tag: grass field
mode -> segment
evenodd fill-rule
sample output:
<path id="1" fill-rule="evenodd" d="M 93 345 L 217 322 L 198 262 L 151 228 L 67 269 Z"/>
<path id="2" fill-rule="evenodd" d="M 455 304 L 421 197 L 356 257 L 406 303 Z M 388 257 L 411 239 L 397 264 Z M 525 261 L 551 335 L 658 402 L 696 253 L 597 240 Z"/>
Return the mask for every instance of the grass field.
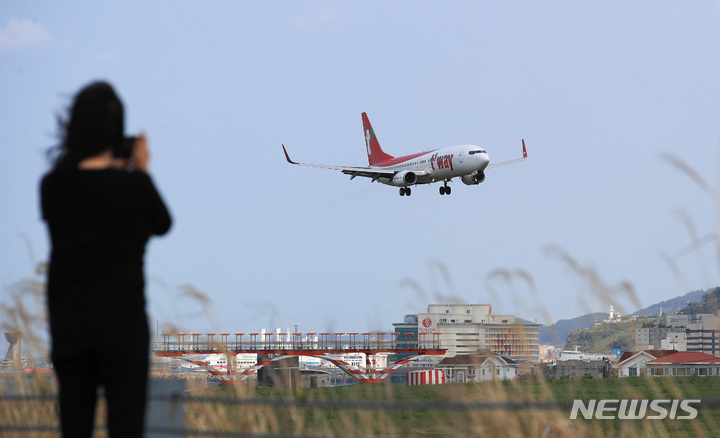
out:
<path id="1" fill-rule="evenodd" d="M 594 436 L 713 437 L 720 435 L 720 378 L 641 378 L 594 380 L 590 379 L 530 380 L 425 386 L 356 385 L 348 387 L 289 390 L 238 386 L 234 387 L 212 387 L 191 395 L 204 401 L 188 403 L 186 410 L 186 426 L 191 429 L 250 431 L 257 434 L 320 436 L 392 437 L 418 436 L 423 437 L 473 437 L 491 435 L 513 437 L 541 436 L 576 437 Z M 573 399 L 589 400 L 606 399 L 669 400 L 699 399 L 706 402 L 693 405 L 698 409 L 697 418 L 690 420 L 667 419 L 615 420 L 586 420 L 580 415 L 574 420 L 569 420 Z M 204 397 L 220 398 L 226 401 L 208 402 Z M 648 410 L 647 417 L 658 413 Z M 708 407 L 710 400 L 717 402 Z"/>
<path id="2" fill-rule="evenodd" d="M 258 387 L 244 384 L 215 386 L 186 393 L 183 404 L 186 433 L 177 436 L 209 436 L 280 437 L 284 436 L 325 437 L 468 437 L 491 436 L 516 437 L 720 437 L 720 377 L 646 378 L 617 379 L 536 379 L 494 382 L 424 386 L 359 385 L 331 388 L 289 389 Z M 53 428 L 57 426 L 57 404 L 53 398 L 31 399 L 36 395 L 53 395 L 54 387 L 51 382 L 38 381 L 11 392 L 31 398 L 22 401 L 0 394 L 0 437 L 54 437 L 60 435 Z M 684 420 L 667 418 L 660 420 L 645 419 L 631 420 L 586 420 L 579 414 L 575 420 L 569 420 L 574 399 L 582 399 L 586 405 L 592 399 L 670 400 L 699 399 L 697 418 Z M 42 430 L 12 430 L 6 426 L 38 427 Z M 98 413 L 97 424 L 102 425 L 104 420 L 102 404 Z M 95 437 L 106 437 L 104 430 L 98 430 Z M 648 410 L 648 416 L 658 413 Z"/>

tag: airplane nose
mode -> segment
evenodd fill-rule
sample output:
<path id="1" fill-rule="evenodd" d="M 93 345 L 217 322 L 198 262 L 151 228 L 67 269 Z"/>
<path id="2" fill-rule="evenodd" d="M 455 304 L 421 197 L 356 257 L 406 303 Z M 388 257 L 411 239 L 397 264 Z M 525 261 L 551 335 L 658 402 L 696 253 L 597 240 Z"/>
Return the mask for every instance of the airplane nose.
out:
<path id="1" fill-rule="evenodd" d="M 490 161 L 489 156 L 488 154 L 480 154 L 478 158 L 480 169 L 481 171 L 485 169 L 488 165 Z"/>

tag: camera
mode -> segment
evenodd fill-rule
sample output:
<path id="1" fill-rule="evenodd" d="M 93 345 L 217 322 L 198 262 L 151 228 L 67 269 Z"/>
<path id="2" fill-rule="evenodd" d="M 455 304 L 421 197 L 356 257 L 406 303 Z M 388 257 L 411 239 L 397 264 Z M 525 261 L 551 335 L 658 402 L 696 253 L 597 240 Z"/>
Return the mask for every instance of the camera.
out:
<path id="1" fill-rule="evenodd" d="M 124 137 L 122 140 L 114 150 L 114 157 L 122 159 L 129 159 L 132 155 L 134 145 L 138 137 L 132 136 Z"/>

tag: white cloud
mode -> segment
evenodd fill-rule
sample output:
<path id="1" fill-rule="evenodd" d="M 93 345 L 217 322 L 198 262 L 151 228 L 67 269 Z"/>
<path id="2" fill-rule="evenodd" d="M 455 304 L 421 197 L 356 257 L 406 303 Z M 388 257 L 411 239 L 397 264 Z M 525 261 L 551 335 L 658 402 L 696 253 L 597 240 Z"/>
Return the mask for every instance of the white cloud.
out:
<path id="1" fill-rule="evenodd" d="M 4 26 L 0 26 L 0 51 L 20 51 L 20 50 L 41 48 L 49 45 L 52 41 L 52 37 L 50 33 L 47 29 L 41 22 L 28 19 L 20 19 L 12 16 Z"/>

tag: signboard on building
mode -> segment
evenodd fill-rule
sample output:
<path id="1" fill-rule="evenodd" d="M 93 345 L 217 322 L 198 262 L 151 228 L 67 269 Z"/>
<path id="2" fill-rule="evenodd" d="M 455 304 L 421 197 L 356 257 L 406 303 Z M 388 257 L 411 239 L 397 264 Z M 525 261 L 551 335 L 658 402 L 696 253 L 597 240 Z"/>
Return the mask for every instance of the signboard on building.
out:
<path id="1" fill-rule="evenodd" d="M 437 316 L 433 314 L 418 314 L 418 333 L 433 333 L 437 332 Z"/>

